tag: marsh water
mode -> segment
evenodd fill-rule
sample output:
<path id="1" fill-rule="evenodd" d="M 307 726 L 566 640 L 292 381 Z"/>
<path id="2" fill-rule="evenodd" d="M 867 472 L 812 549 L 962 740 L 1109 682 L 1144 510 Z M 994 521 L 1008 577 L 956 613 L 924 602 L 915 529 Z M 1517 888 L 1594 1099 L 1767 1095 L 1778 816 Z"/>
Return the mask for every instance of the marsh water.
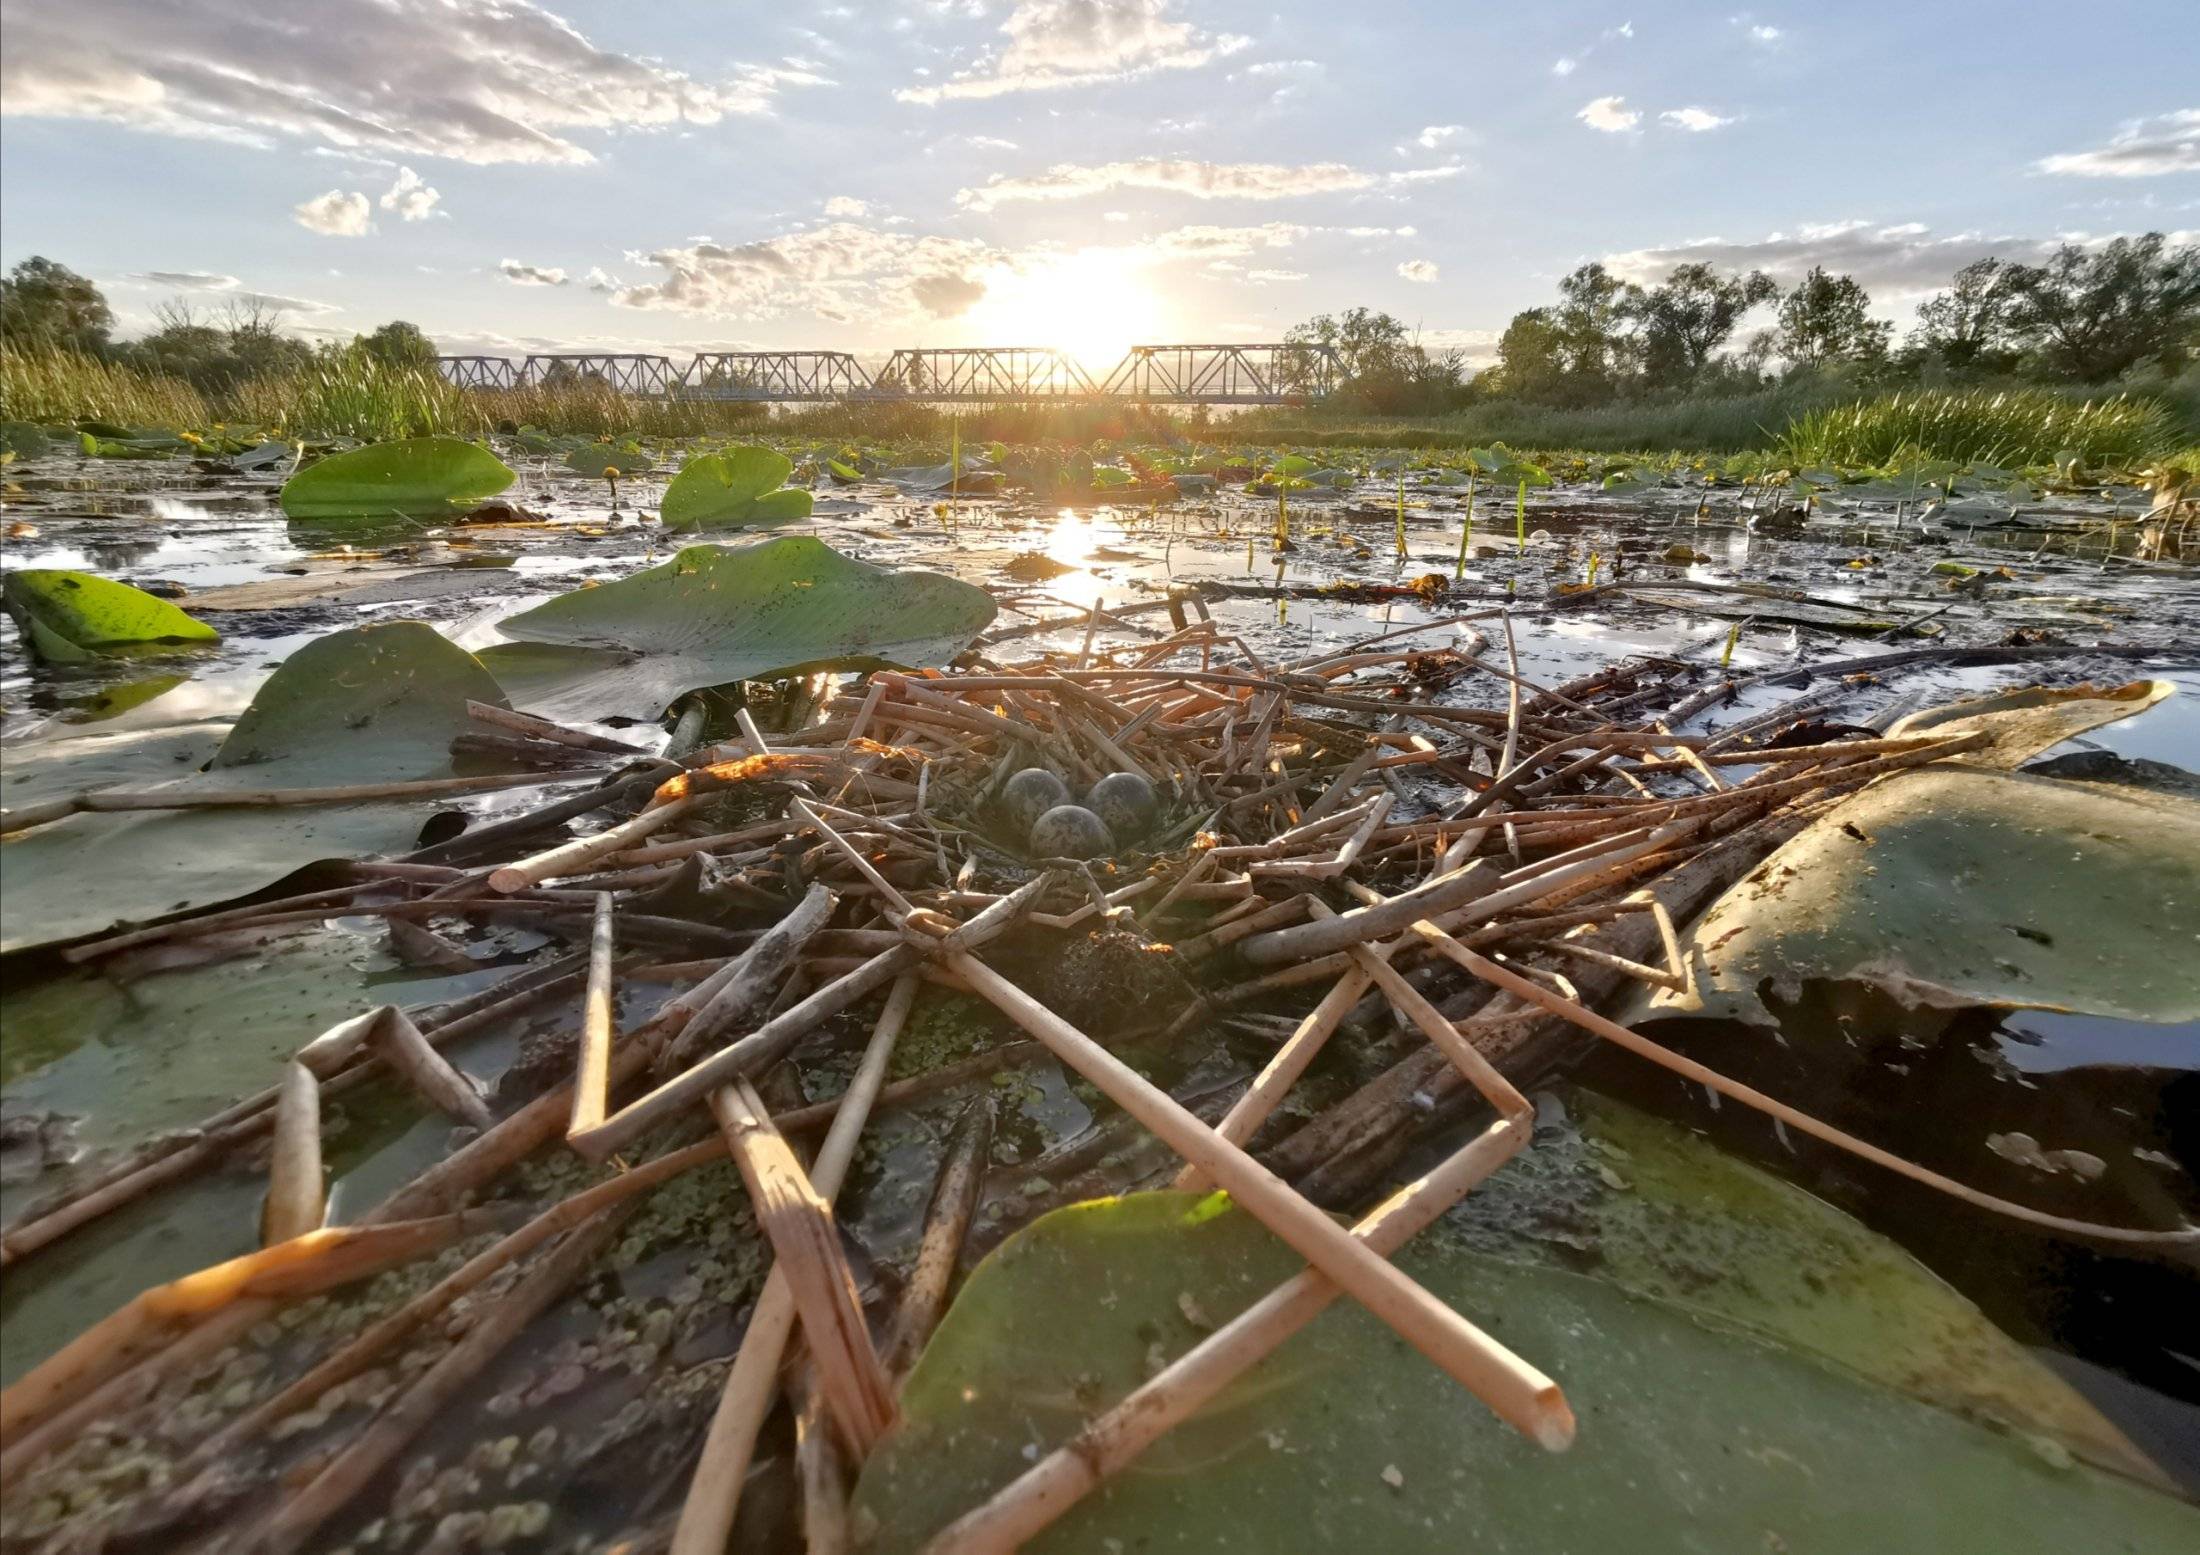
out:
<path id="1" fill-rule="evenodd" d="M 1588 482 L 1476 495 L 1450 474 L 1374 471 L 1328 496 L 1288 496 L 1289 546 L 1277 548 L 1278 503 L 1234 491 L 1158 505 L 1052 505 L 867 482 L 825 490 L 804 530 L 865 561 L 950 572 L 993 589 L 1004 607 L 995 630 L 1052 621 L 1000 650 L 1077 649 L 1085 611 L 1150 604 L 1174 585 L 1207 585 L 1212 616 L 1271 661 L 1512 604 L 1522 675 L 1548 687 L 1630 657 L 1746 674 L 1890 651 L 1877 629 L 1920 621 L 1938 643 L 2158 644 L 2159 658 L 1920 668 L 1837 689 L 1842 723 L 2024 681 L 2162 677 L 2183 694 L 2055 754 L 2116 757 L 2117 780 L 2200 784 L 2200 599 L 2190 569 L 2134 555 L 2140 495 L 2115 489 L 2002 511 L 1976 505 L 1933 518 L 1829 500 L 1779 525 L 1764 494 L 1686 484 L 1619 498 Z M 292 524 L 275 507 L 276 477 L 198 473 L 185 463 L 32 459 L 5 468 L 6 567 L 82 569 L 166 594 L 222 632 L 219 647 L 71 669 L 33 665 L 1 625 L 0 728 L 9 746 L 232 718 L 288 652 L 333 628 L 381 619 L 424 618 L 468 648 L 496 641 L 495 621 L 561 591 L 663 562 L 678 546 L 651 520 L 662 477 L 607 484 L 516 454 L 515 521 L 360 527 Z M 2200 1029 L 2021 1011 L 1909 1012 L 1825 987 L 1782 1013 L 1780 1032 L 1669 1021 L 1658 1032 L 1689 1052 L 1895 1151 L 2003 1196 L 2102 1222 L 2200 1215 Z M 230 958 L 146 957 L 73 973 L 34 952 L 10 960 L 0 1099 L 6 1134 L 5 1218 L 152 1133 L 185 1127 L 261 1086 L 301 1041 L 367 1002 L 434 1003 L 482 987 L 544 951 L 534 931 L 482 926 L 465 945 L 479 970 L 427 976 L 393 958 L 377 921 L 340 919 L 309 932 L 272 933 Z M 1904 1246 L 2055 1367 L 2186 1486 L 2200 1489 L 2200 1277 L 2189 1263 L 2083 1249 L 1998 1222 L 1806 1145 L 1614 1052 L 1588 1056 L 1572 1080 L 1684 1123 L 1840 1205 Z M 260 1177 L 242 1168 L 201 1177 L 110 1216 L 0 1279 L 7 1380 L 139 1290 L 255 1245 Z M 950 1097 L 879 1118 L 843 1202 L 855 1243 L 878 1250 L 907 1244 L 958 1103 Z M 449 1125 L 368 1087 L 330 1118 L 333 1220 L 367 1204 L 442 1151 Z M 996 1201 L 1110 1125 L 1092 1091 L 1040 1063 L 997 1086 Z M 1109 1134 L 1076 1159 L 1085 1189 L 1129 1186 L 1154 1165 Z M 1179 1091 L 1238 1078 L 1258 1059 L 1217 1047 L 1154 1074 Z M 497 1075 L 528 1033 L 569 1017 L 549 1009 L 456 1054 L 474 1074 Z M 1988 1147 L 2018 1134 L 2106 1163 L 2083 1181 Z M 944 1023 L 914 1033 L 901 1062 L 908 1071 L 971 1051 L 983 1036 Z M 1768 683 L 1689 725 L 1704 733 L 1760 714 L 1798 693 Z M 633 1301 L 695 1275 L 668 1261 L 627 1273 Z M 841 1055 L 814 1052 L 808 1080 L 828 1095 L 846 1072 Z M 1503 705 L 1501 682 L 1473 676 L 1445 695 Z M 525 806 L 522 789 L 468 805 L 482 814 Z M 731 1346 L 732 1314 L 687 1359 Z M 665 990 L 625 989 L 638 1010 Z"/>

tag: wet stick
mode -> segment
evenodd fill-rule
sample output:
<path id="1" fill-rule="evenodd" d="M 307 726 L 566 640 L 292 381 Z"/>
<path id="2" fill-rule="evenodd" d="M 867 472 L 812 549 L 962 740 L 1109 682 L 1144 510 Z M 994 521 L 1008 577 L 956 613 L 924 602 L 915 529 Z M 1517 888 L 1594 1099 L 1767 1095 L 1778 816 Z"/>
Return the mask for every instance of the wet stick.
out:
<path id="1" fill-rule="evenodd" d="M 286 1066 L 278 1091 L 269 1164 L 269 1184 L 261 1218 L 262 1246 L 271 1246 L 322 1228 L 325 1217 L 325 1194 L 318 1084 L 311 1069 L 295 1059 Z"/>
<path id="2" fill-rule="evenodd" d="M 918 1249 L 901 1296 L 886 1357 L 887 1371 L 897 1384 L 906 1377 L 942 1317 L 982 1188 L 994 1131 L 993 1097 L 982 1094 L 965 1107 L 950 1135 L 926 1209 Z"/>
<path id="3" fill-rule="evenodd" d="M 786 1277 L 775 1265 L 754 1307 L 710 1425 L 692 1483 L 671 1539 L 670 1555 L 722 1555 L 731 1531 L 756 1439 L 777 1395 L 780 1364 L 795 1323 L 795 1305 Z M 884 1077 L 917 992 L 917 979 L 906 975 L 895 982 L 848 1089 L 835 1105 L 831 1126 L 812 1166 L 812 1183 L 828 1201 L 838 1194 L 869 1114 L 882 1093 Z"/>

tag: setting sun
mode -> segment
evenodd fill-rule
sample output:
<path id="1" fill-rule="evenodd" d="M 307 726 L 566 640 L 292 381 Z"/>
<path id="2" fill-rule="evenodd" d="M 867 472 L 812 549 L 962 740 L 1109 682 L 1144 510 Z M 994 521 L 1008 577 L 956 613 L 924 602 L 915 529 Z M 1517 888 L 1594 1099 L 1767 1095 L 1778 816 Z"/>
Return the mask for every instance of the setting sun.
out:
<path id="1" fill-rule="evenodd" d="M 1093 249 L 1035 260 L 1018 269 L 1004 270 L 989 281 L 987 294 L 965 318 L 971 341 L 988 344 L 1056 347 L 1068 353 L 1096 380 L 1110 371 L 1131 345 L 1163 338 L 1165 307 L 1149 283 L 1144 257 L 1116 250 Z"/>

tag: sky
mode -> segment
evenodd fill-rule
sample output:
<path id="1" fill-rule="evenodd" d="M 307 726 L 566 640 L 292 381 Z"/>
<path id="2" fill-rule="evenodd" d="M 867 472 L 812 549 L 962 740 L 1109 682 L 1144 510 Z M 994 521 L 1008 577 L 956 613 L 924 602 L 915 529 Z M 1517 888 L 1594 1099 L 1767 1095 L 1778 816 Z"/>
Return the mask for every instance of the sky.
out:
<path id="1" fill-rule="evenodd" d="M 1963 263 L 2148 230 L 2200 235 L 2200 5 L 2193 0 L 2095 0 L 2083 7 L 1956 0 L 1848 0 L 1836 8 L 1374 0 L 878 0 L 733 6 L 721 0 L 309 0 L 0 0 L 0 265 L 41 253 L 95 278 L 130 335 L 164 302 L 266 297 L 305 335 L 339 339 L 402 316 L 451 351 L 845 349 L 876 357 L 897 346 L 1058 345 L 1103 372 L 1130 343 L 1273 340 L 1307 316 L 1362 304 L 1396 314 L 1432 345 L 1486 359 L 1506 321 L 1592 258 L 1645 282 L 1692 258 L 1762 269 L 1789 283 L 1815 264 L 1856 275 L 1898 321 Z"/>

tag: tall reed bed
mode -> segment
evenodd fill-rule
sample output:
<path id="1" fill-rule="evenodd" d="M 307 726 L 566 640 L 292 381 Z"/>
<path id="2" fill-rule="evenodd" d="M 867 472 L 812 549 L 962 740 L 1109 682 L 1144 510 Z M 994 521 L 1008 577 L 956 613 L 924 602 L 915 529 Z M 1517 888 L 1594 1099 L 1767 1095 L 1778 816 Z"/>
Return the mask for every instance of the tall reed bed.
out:
<path id="1" fill-rule="evenodd" d="M 2087 465 L 2138 465 L 2176 446 L 2176 418 L 2158 400 L 2121 395 L 2077 401 L 2044 389 L 1984 391 L 1914 390 L 1807 412 L 1791 421 L 1781 442 L 1784 453 L 1799 463 L 1838 465 L 1881 465 L 1918 457 L 2015 467 L 2053 463 L 2074 454 Z"/>
<path id="2" fill-rule="evenodd" d="M 139 371 L 73 352 L 8 349 L 0 352 L 0 420 L 45 424 L 102 421 L 129 427 L 202 428 L 220 419 L 199 391 L 180 379 Z"/>

